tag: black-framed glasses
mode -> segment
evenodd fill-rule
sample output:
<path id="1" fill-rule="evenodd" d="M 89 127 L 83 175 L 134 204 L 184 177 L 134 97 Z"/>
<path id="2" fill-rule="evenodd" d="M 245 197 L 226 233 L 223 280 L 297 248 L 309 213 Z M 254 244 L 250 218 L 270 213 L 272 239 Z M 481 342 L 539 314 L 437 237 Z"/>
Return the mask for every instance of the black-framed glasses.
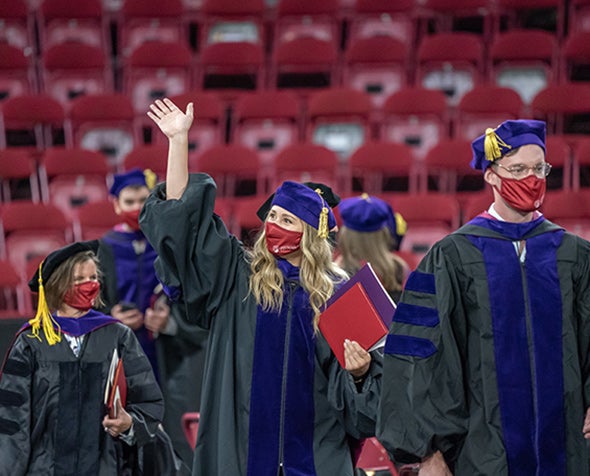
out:
<path id="1" fill-rule="evenodd" d="M 548 176 L 552 168 L 552 165 L 546 162 L 544 162 L 533 166 L 515 165 L 509 166 L 511 167 L 506 167 L 499 163 L 493 164 L 507 171 L 517 179 L 522 179 L 528 175 L 529 170 L 532 170 L 535 176 L 539 178 L 544 178 Z"/>

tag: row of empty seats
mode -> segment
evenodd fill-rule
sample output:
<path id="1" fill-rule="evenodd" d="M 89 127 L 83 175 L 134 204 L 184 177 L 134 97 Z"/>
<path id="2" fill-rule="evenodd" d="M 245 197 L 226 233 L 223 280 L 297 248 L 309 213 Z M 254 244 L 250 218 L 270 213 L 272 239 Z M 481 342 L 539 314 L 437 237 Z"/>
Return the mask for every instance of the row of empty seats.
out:
<path id="1" fill-rule="evenodd" d="M 261 48 L 249 42 L 221 42 L 213 44 L 197 58 L 183 43 L 155 40 L 141 44 L 126 57 L 116 62 L 98 47 L 78 42 L 66 42 L 49 47 L 38 61 L 26 56 L 15 46 L 0 43 L 0 97 L 5 98 L 25 93 L 44 92 L 58 100 L 66 107 L 72 99 L 84 94 L 121 92 L 132 97 L 135 112 L 141 112 L 156 97 L 175 95 L 193 89 L 223 89 L 229 96 L 234 90 L 291 89 L 305 95 L 314 89 L 340 85 L 367 92 L 376 106 L 382 105 L 386 97 L 403 87 L 415 84 L 444 92 L 450 105 L 456 105 L 464 94 L 478 84 L 489 83 L 512 88 L 518 93 L 525 104 L 530 104 L 536 94 L 550 83 L 590 80 L 590 32 L 581 32 L 569 38 L 564 47 L 559 50 L 555 37 L 550 32 L 531 30 L 511 30 L 496 37 L 488 51 L 482 39 L 471 33 L 458 32 L 433 34 L 423 39 L 415 56 L 400 40 L 387 36 L 372 36 L 356 40 L 340 55 L 335 48 L 316 38 L 304 37 L 284 43 L 267 59 Z"/>
<path id="2" fill-rule="evenodd" d="M 548 135 L 563 136 L 571 150 L 564 155 L 575 155 L 576 143 L 590 133 L 590 84 L 569 83 L 549 86 L 538 93 L 532 103 L 532 113 L 528 114 L 517 94 L 510 89 L 493 86 L 480 86 L 467 93 L 456 108 L 449 108 L 442 92 L 423 88 L 405 88 L 389 96 L 381 108 L 375 108 L 368 94 L 348 88 L 328 88 L 317 92 L 303 102 L 292 91 L 268 91 L 242 94 L 228 107 L 216 93 L 197 91 L 171 97 L 183 110 L 189 101 L 195 103 L 196 117 L 189 135 L 191 160 L 195 160 L 211 146 L 225 144 L 245 146 L 259 154 L 263 166 L 272 165 L 276 156 L 287 145 L 309 142 L 324 146 L 336 153 L 343 163 L 362 145 L 374 141 L 402 143 L 409 147 L 417 161 L 423 160 L 431 148 L 446 139 L 471 140 L 484 132 L 486 128 L 508 119 L 532 117 L 548 121 Z M 130 97 L 118 94 L 84 95 L 72 101 L 72 107 L 66 110 L 55 100 L 45 95 L 24 95 L 8 99 L 0 104 L 0 149 L 26 146 L 41 151 L 56 144 L 100 151 L 107 155 L 112 170 L 122 170 L 125 155 L 134 148 L 147 142 L 166 145 L 166 140 L 143 111 L 141 116 L 135 115 Z M 563 187 L 578 186 L 577 168 Z"/>
<path id="3" fill-rule="evenodd" d="M 343 85 L 369 92 L 379 106 L 390 93 L 408 84 L 418 84 L 444 91 L 453 105 L 474 85 L 486 81 L 513 87 L 527 105 L 541 88 L 552 82 L 588 78 L 584 68 L 588 63 L 588 32 L 581 21 L 579 29 L 572 29 L 561 49 L 558 33 L 543 30 L 511 28 L 498 32 L 492 39 L 470 32 L 449 31 L 448 27 L 427 31 L 415 41 L 407 32 L 422 17 L 442 24 L 445 16 L 483 16 L 527 9 L 518 2 L 465 1 L 381 2 L 357 1 L 345 28 L 338 1 L 315 2 L 287 0 L 279 1 L 272 22 L 277 37 L 273 49 L 265 48 L 263 31 L 269 22 L 263 0 L 234 3 L 215 0 L 203 2 L 199 33 L 206 45 L 195 55 L 184 33 L 187 20 L 181 3 L 129 0 L 124 3 L 114 31 L 120 33 L 114 37 L 124 45 L 120 54 L 103 45 L 112 30 L 100 14 L 102 7 L 99 0 L 76 3 L 74 7 L 64 0 L 45 0 L 35 12 L 29 12 L 23 0 L 22 7 L 6 5 L 0 13 L 0 37 L 6 37 L 0 56 L 0 92 L 4 97 L 24 92 L 45 92 L 65 103 L 82 94 L 119 91 L 132 96 L 136 111 L 143 111 L 151 99 L 192 89 L 214 89 L 308 88 Z M 24 32 L 38 31 L 38 47 L 29 55 L 18 33 L 18 19 Z M 564 16 L 565 1 L 553 1 L 537 6 L 555 8 L 557 14 Z M 346 42 L 335 32 L 347 31 Z M 586 10 L 580 6 L 575 13 L 581 17 Z M 249 34 L 252 26 L 257 33 Z M 10 19 L 16 24 L 9 28 Z"/>

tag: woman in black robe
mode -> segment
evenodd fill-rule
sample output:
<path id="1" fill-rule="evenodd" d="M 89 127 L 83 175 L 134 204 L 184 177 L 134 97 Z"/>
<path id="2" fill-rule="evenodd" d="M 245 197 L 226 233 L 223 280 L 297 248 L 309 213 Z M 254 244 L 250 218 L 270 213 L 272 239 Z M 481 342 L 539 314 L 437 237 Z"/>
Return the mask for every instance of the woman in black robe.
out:
<path id="1" fill-rule="evenodd" d="M 5 360 L 0 378 L 0 476 L 37 475 L 125 475 L 142 468 L 141 455 L 138 449 L 154 440 L 164 413 L 162 396 L 149 363 L 132 331 L 115 319 L 92 310 L 93 304 L 99 304 L 100 278 L 95 254 L 98 242 L 92 241 L 71 244 L 50 254 L 40 265 L 38 274 L 28 283 L 31 290 L 40 293 L 37 315 L 18 332 Z M 104 404 L 107 376 L 115 350 L 123 361 L 127 390 L 126 405 L 117 404 L 117 418 L 108 418 Z"/>

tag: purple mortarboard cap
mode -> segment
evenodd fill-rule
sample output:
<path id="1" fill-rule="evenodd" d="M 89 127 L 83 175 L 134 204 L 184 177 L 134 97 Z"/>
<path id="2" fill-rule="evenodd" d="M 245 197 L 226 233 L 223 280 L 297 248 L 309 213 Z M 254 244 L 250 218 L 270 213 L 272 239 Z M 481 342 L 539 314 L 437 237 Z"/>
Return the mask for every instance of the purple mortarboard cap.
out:
<path id="1" fill-rule="evenodd" d="M 525 145 L 533 144 L 540 146 L 545 152 L 545 145 L 546 125 L 544 121 L 532 120 L 509 120 L 502 123 L 496 128 L 488 128 L 484 134 L 480 136 L 472 142 L 473 157 L 470 164 L 472 168 L 485 171 L 487 167 L 504 156 L 509 151 Z"/>
<path id="2" fill-rule="evenodd" d="M 135 168 L 125 173 L 115 175 L 112 185 L 109 192 L 112 196 L 118 197 L 120 193 L 125 187 L 132 186 L 148 186 L 145 173 L 140 168 Z"/>
<path id="3" fill-rule="evenodd" d="M 322 195 L 320 189 L 314 190 L 303 184 L 290 181 L 284 181 L 276 191 L 272 201 L 272 205 L 280 206 L 293 214 L 311 226 L 317 229 L 323 235 L 327 236 L 328 231 L 336 225 L 336 221 L 333 212 Z M 324 227 L 324 219 L 327 228 Z"/>

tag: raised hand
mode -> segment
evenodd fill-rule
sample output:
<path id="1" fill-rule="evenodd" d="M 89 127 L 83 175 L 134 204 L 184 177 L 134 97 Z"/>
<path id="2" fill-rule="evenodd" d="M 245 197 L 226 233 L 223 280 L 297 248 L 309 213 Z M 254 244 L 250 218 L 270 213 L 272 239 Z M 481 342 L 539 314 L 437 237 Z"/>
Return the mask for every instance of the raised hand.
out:
<path id="1" fill-rule="evenodd" d="M 181 111 L 170 99 L 165 98 L 162 100 L 157 100 L 149 106 L 151 110 L 146 113 L 158 126 L 163 133 L 170 139 L 180 134 L 186 134 L 192 125 L 194 110 L 193 103 L 188 104 L 185 112 Z"/>

